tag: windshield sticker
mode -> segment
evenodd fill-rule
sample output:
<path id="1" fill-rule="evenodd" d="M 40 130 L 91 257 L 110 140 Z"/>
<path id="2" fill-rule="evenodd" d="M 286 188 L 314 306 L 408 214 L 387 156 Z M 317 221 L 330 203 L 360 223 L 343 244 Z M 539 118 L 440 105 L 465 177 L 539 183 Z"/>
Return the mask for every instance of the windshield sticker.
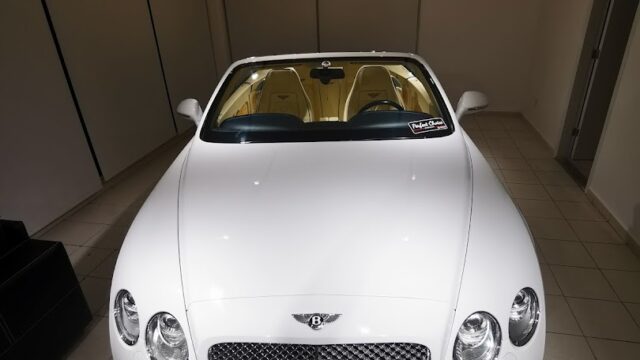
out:
<path id="1" fill-rule="evenodd" d="M 448 129 L 447 125 L 442 118 L 433 118 L 427 119 L 414 121 L 407 123 L 412 132 L 416 135 L 433 131 L 444 130 Z"/>

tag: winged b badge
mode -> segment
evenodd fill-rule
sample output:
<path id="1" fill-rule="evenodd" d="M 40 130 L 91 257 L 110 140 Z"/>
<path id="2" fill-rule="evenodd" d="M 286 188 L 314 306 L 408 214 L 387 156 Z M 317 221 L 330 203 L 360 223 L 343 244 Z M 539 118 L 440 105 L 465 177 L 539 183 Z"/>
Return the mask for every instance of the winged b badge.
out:
<path id="1" fill-rule="evenodd" d="M 342 314 L 315 313 L 311 313 L 309 314 L 292 314 L 293 318 L 299 322 L 308 325 L 311 329 L 315 330 L 319 330 L 323 328 L 325 324 L 331 323 L 337 320 Z"/>

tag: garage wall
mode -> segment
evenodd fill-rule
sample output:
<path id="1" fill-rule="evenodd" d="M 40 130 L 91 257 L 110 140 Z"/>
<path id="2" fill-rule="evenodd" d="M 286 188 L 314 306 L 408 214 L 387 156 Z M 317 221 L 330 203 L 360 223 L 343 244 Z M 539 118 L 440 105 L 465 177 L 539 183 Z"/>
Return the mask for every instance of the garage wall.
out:
<path id="1" fill-rule="evenodd" d="M 244 0 L 225 1 L 227 24 L 229 33 L 231 54 L 233 60 L 254 56 L 288 53 L 313 52 L 317 50 L 317 31 L 316 0 L 280 0 L 266 1 Z"/>
<path id="2" fill-rule="evenodd" d="M 48 0 L 47 3 L 74 89 L 78 95 L 81 113 L 84 119 L 104 177 L 109 179 L 153 150 L 176 134 L 175 128 L 164 82 L 148 8 L 146 0 Z"/>
<path id="3" fill-rule="evenodd" d="M 40 1 L 36 0 L 11 0 L 3 2 L 0 16 L 0 218 L 24 220 L 29 232 L 33 233 L 58 217 L 99 189 L 101 184 L 70 93 Z"/>
<path id="4" fill-rule="evenodd" d="M 218 78 L 219 78 L 224 74 L 231 62 L 230 48 L 228 40 L 229 40 L 227 29 L 227 25 L 224 0 L 206 0 L 206 2 L 209 18 L 209 26 L 214 52 L 216 69 Z"/>
<path id="5" fill-rule="evenodd" d="M 640 146 L 638 146 L 638 137 L 640 133 L 640 59 L 640 11 L 637 11 L 634 26 L 629 39 L 625 56 L 607 118 L 605 127 L 592 170 L 588 187 L 626 230 L 633 236 L 636 243 L 640 246 L 640 166 Z"/>
<path id="6" fill-rule="evenodd" d="M 193 122 L 177 114 L 176 109 L 180 101 L 186 98 L 196 98 L 202 105 L 207 103 L 217 82 L 212 40 L 210 34 L 206 0 L 182 0 L 178 3 L 173 0 L 150 0 L 153 21 L 158 42 L 164 73 L 175 121 L 180 132 L 193 127 Z"/>
<path id="7" fill-rule="evenodd" d="M 382 50 L 418 53 L 426 58 L 437 74 L 454 104 L 465 89 L 476 89 L 486 92 L 490 96 L 492 110 L 505 111 L 521 111 L 528 102 L 531 65 L 539 54 L 531 44 L 535 39 L 542 0 L 519 1 L 501 0 L 474 1 L 470 0 L 284 0 L 272 1 L 250 0 L 209 0 L 211 14 L 221 7 L 225 8 L 232 59 L 271 54 L 325 51 L 359 51 Z M 220 31 L 221 20 L 216 21 L 210 16 L 216 25 Z"/>
<path id="8" fill-rule="evenodd" d="M 445 88 L 454 107 L 463 91 L 471 89 L 484 92 L 489 96 L 490 110 L 505 111 L 520 111 L 526 100 L 531 64 L 539 57 L 539 49 L 531 46 L 537 30 L 540 0 L 519 1 L 505 0 L 423 0 L 420 11 L 420 23 L 418 47 L 418 53 L 427 59 Z"/>
<path id="9" fill-rule="evenodd" d="M 524 104 L 524 115 L 538 131 L 552 148 L 557 152 L 569 103 L 592 5 L 592 0 L 543 0 L 541 10 L 537 36 L 535 42 L 535 57 L 531 67 L 529 93 L 527 97 L 528 102 Z"/>
<path id="10" fill-rule="evenodd" d="M 366 51 L 377 50 L 415 52 L 416 47 L 418 20 L 417 16 L 420 0 L 398 0 L 394 1 L 384 0 L 319 0 L 318 4 L 319 16 L 319 51 Z"/>

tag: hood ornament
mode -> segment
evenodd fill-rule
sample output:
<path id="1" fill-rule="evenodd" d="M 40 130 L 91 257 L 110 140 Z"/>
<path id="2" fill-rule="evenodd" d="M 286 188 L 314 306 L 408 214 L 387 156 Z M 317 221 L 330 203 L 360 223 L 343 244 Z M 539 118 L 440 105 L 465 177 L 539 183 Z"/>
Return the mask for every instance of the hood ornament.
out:
<path id="1" fill-rule="evenodd" d="M 299 322 L 308 325 L 311 329 L 316 330 L 322 329 L 325 324 L 331 323 L 337 320 L 342 314 L 315 313 L 311 313 L 309 314 L 292 314 L 293 318 Z"/>

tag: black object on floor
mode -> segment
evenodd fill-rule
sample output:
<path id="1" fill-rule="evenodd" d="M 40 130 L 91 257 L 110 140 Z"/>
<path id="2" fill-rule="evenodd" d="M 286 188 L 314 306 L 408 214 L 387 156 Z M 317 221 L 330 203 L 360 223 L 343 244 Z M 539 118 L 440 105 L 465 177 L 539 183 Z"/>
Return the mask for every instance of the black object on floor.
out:
<path id="1" fill-rule="evenodd" d="M 57 359 L 67 352 L 76 341 L 91 320 L 92 316 L 68 257 L 62 243 L 57 242 L 29 239 L 21 222 L 0 220 L 0 360 L 19 359 Z"/>

